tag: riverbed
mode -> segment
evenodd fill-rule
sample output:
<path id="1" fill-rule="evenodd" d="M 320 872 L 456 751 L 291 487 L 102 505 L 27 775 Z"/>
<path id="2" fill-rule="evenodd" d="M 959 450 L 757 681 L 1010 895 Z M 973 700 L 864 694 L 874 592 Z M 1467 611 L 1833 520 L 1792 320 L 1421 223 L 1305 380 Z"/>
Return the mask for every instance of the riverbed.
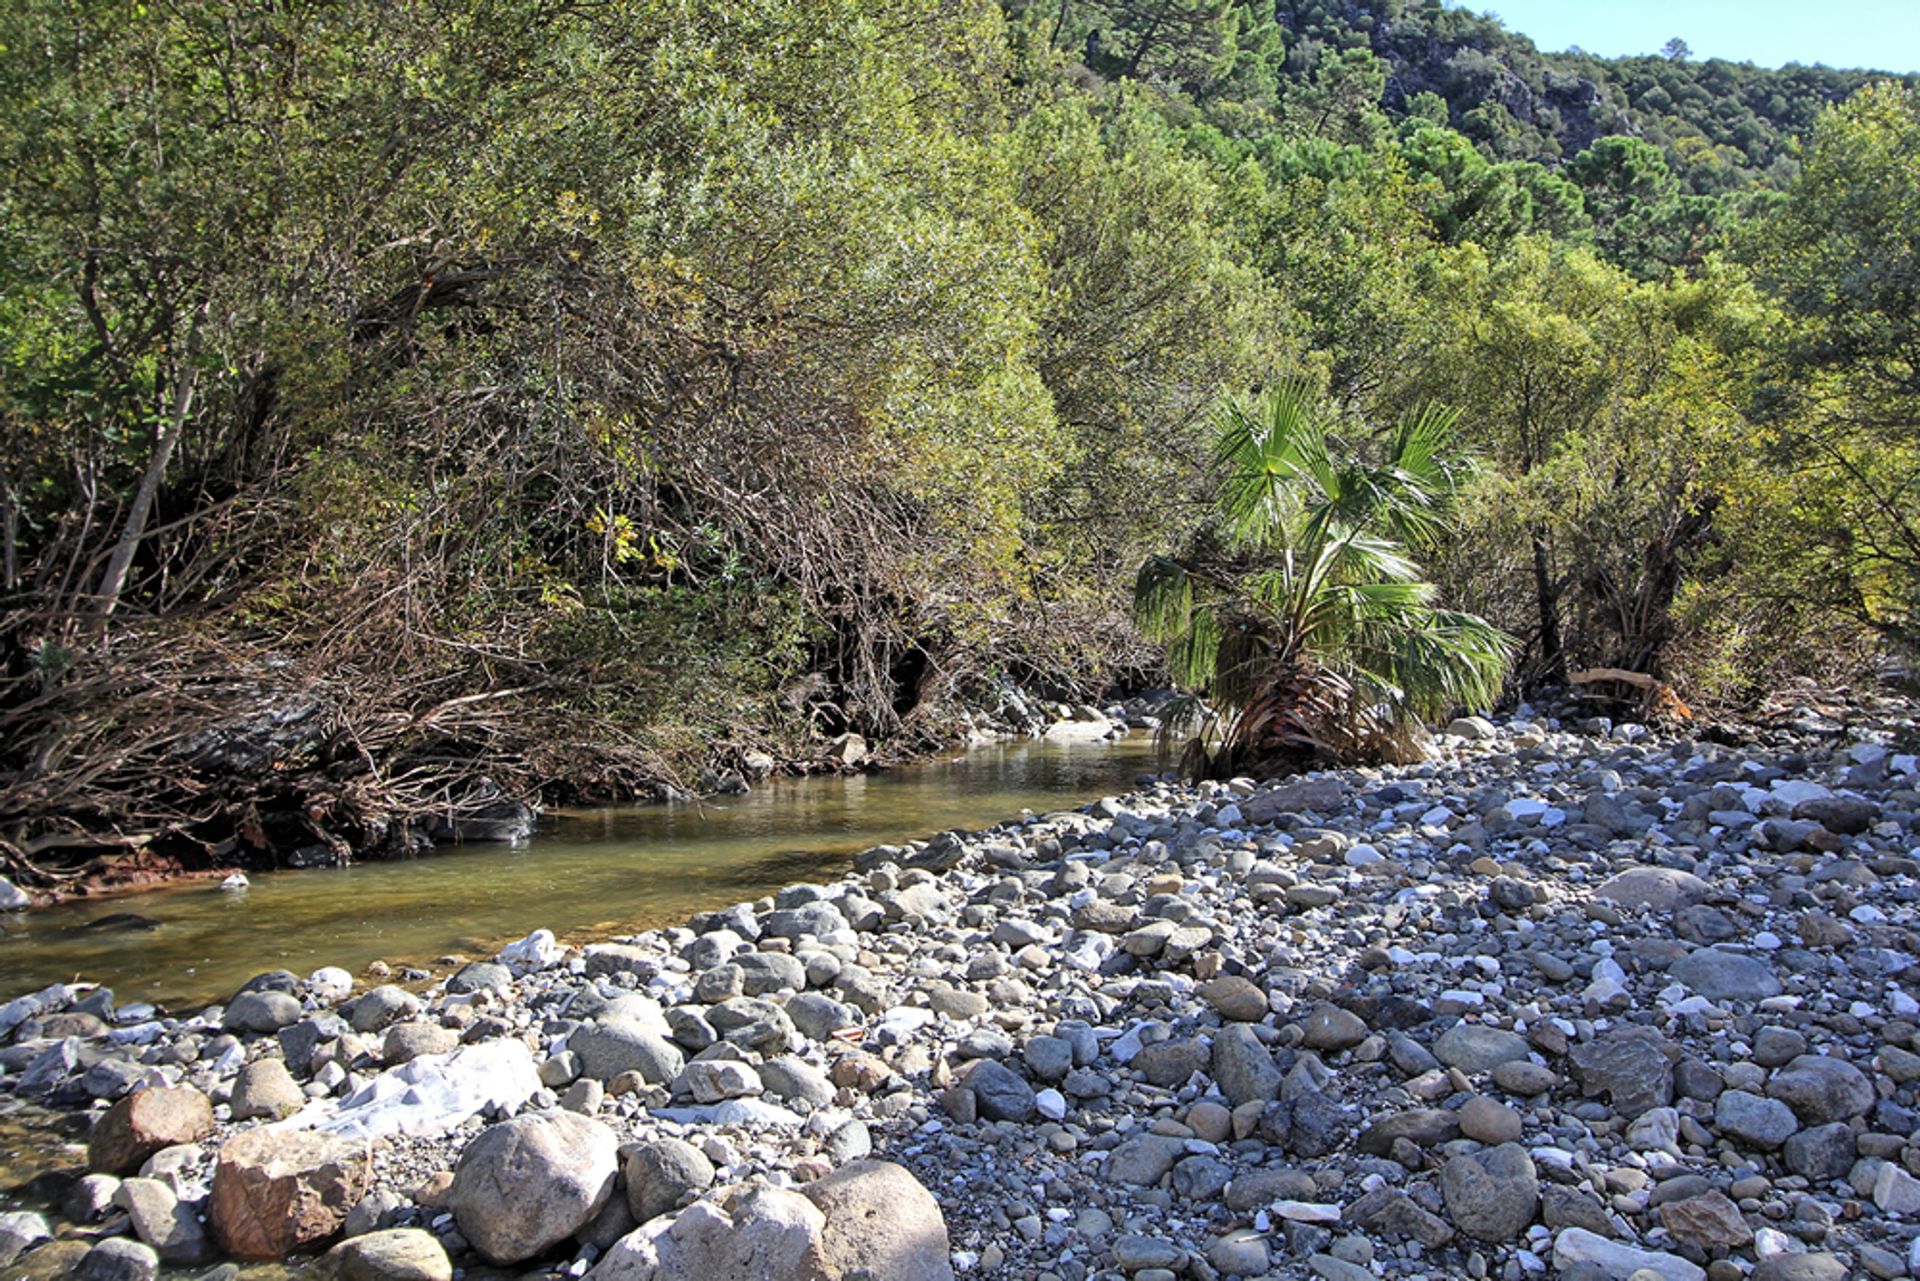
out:
<path id="1" fill-rule="evenodd" d="M 0 994 L 11 995 L 58 981 L 89 980 L 111 985 L 121 1003 L 145 999 L 177 1008 L 223 999 L 254 974 L 279 967 L 304 975 L 325 964 L 360 971 L 372 962 L 430 962 L 444 955 L 476 957 L 541 926 L 576 941 L 670 924 L 799 881 L 837 875 L 865 848 L 1075 805 L 1124 789 L 1155 764 L 1150 734 L 1113 742 L 1016 741 L 982 747 L 928 763 L 869 775 L 773 780 L 745 796 L 712 798 L 695 805 L 628 807 L 550 814 L 525 846 L 474 845 L 413 860 L 254 876 L 250 888 L 235 893 L 201 882 L 70 904 L 13 917 L 0 930 Z"/>

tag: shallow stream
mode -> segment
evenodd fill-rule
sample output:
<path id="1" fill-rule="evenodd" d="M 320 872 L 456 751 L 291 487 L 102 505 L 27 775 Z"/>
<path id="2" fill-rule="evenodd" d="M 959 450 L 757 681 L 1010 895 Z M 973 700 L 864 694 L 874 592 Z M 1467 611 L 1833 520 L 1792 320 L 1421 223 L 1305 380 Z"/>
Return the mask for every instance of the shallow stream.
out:
<path id="1" fill-rule="evenodd" d="M 1117 743 L 1022 741 L 984 747 L 927 764 L 867 775 L 772 781 L 746 796 L 718 798 L 695 805 L 618 808 L 549 815 L 533 842 L 519 848 L 475 845 L 417 860 L 368 863 L 344 869 L 261 874 L 241 893 L 198 882 L 20 914 L 0 928 L 0 1000 L 53 982 L 83 979 L 108 984 L 122 1003 L 146 999 L 179 1007 L 226 998 L 251 975 L 280 967 L 304 975 L 325 964 L 360 972 L 372 961 L 429 962 L 443 955 L 480 956 L 540 926 L 574 942 L 669 924 L 799 881 L 837 875 L 860 850 L 960 827 L 983 827 L 1021 813 L 1065 808 L 1123 790 L 1155 764 L 1150 736 L 1138 734 Z M 118 926 L 99 923 L 108 916 L 139 918 Z"/>

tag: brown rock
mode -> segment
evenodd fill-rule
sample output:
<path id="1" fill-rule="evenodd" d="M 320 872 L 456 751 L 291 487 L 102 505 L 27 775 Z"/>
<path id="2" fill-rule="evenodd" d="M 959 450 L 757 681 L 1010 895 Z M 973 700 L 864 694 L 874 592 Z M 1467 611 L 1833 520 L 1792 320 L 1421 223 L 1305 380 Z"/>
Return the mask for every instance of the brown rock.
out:
<path id="1" fill-rule="evenodd" d="M 1662 1223 L 1676 1242 L 1706 1250 L 1717 1248 L 1736 1249 L 1748 1245 L 1755 1235 L 1735 1203 L 1722 1193 L 1716 1190 L 1695 1197 L 1668 1203 L 1660 1208 Z"/>
<path id="2" fill-rule="evenodd" d="M 118 1101 L 101 1116 L 88 1141 L 88 1164 L 91 1171 L 121 1175 L 135 1171 L 162 1148 L 198 1142 L 213 1133 L 214 1121 L 210 1102 L 197 1088 L 182 1086 L 141 1089 Z"/>
<path id="3" fill-rule="evenodd" d="M 245 1260 L 278 1260 L 338 1233 L 350 1209 L 365 1194 L 370 1174 L 370 1147 L 309 1131 L 278 1131 L 258 1129 L 237 1135 L 221 1147 L 213 1178 L 209 1214 L 216 1237 L 228 1254 Z"/>

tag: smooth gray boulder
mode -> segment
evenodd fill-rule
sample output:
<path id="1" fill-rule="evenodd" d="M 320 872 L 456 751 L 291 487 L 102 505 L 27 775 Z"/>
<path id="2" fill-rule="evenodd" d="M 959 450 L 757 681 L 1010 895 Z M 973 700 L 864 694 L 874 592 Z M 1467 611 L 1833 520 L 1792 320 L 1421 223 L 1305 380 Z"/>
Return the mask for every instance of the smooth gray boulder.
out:
<path id="1" fill-rule="evenodd" d="M 467 1147 L 455 1168 L 447 1202 L 463 1235 L 491 1262 L 505 1266 L 531 1259 L 579 1231 L 599 1212 L 613 1192 L 618 1176 L 618 1142 L 612 1131 L 598 1122 L 567 1111 L 525 1114 L 482 1131 Z"/>

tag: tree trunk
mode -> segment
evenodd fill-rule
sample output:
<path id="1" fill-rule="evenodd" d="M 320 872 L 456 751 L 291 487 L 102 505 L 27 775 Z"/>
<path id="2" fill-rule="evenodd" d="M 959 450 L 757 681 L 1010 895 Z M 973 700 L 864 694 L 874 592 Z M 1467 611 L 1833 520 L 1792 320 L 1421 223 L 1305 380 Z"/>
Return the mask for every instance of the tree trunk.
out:
<path id="1" fill-rule="evenodd" d="M 19 586 L 18 535 L 20 516 L 19 503 L 6 468 L 0 465 L 0 590 L 11 595 Z"/>
<path id="2" fill-rule="evenodd" d="M 167 418 L 160 426 L 147 467 L 129 509 L 120 536 L 110 556 L 96 595 L 98 617 L 103 620 L 116 610 L 156 496 L 191 409 L 197 381 L 197 363 L 201 323 L 205 310 L 204 305 L 190 326 L 184 359 L 178 370 L 173 400 Z"/>
<path id="3" fill-rule="evenodd" d="M 1539 620 L 1542 667 L 1540 678 L 1548 683 L 1564 680 L 1565 668 L 1558 604 L 1558 592 L 1553 583 L 1546 532 L 1537 527 L 1530 533 Z"/>

